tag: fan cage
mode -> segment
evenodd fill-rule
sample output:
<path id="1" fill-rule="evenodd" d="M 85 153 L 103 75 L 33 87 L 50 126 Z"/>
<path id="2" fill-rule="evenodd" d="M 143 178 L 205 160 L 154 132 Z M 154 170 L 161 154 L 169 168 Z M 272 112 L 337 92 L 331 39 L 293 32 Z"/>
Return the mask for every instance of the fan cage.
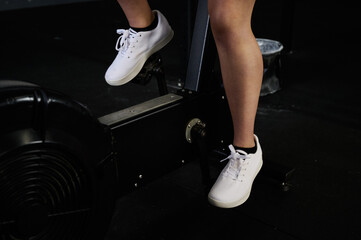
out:
<path id="1" fill-rule="evenodd" d="M 35 144 L 30 146 L 21 147 L 5 155 L 0 158 L 0 239 L 5 240 L 12 240 L 17 239 L 21 240 L 60 239 L 75 239 L 79 240 L 84 238 L 84 233 L 89 226 L 93 207 L 94 205 L 93 198 L 92 181 L 89 172 L 79 158 L 68 151 L 57 146 L 47 146 Z"/>

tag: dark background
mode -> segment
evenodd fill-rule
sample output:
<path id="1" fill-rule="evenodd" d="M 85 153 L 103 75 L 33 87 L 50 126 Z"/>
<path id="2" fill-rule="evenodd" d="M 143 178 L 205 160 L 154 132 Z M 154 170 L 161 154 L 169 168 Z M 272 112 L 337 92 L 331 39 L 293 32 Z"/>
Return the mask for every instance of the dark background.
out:
<path id="1" fill-rule="evenodd" d="M 285 194 L 271 181 L 262 175 L 256 180 L 251 197 L 244 205 L 232 210 L 217 209 L 207 204 L 199 177 L 197 164 L 191 163 L 143 188 L 119 199 L 117 208 L 106 239 L 211 239 L 216 236 L 227 239 L 236 237 L 240 239 L 361 239 L 361 225 L 359 219 L 361 212 L 361 155 L 359 150 L 361 143 L 361 118 L 359 73 L 360 63 L 360 5 L 356 2 L 294 1 L 294 9 L 287 7 L 291 3 L 286 1 L 257 0 L 252 21 L 255 37 L 274 39 L 282 42 L 286 50 L 282 52 L 281 91 L 261 98 L 256 121 L 256 132 L 261 140 L 265 158 L 297 168 L 293 181 L 293 190 Z M 0 79 L 24 80 L 60 91 L 83 103 L 98 117 L 133 105 L 158 96 L 155 82 L 146 86 L 130 83 L 123 87 L 109 87 L 104 80 L 104 73 L 116 54 L 114 47 L 117 36 L 114 30 L 128 26 L 123 14 L 115 1 L 96 1 L 0 11 Z M 174 39 L 162 52 L 166 76 L 170 91 L 176 91 L 182 87 L 186 72 L 190 27 L 187 23 L 187 1 L 170 1 L 150 0 L 151 6 L 164 12 L 176 33 Z"/>

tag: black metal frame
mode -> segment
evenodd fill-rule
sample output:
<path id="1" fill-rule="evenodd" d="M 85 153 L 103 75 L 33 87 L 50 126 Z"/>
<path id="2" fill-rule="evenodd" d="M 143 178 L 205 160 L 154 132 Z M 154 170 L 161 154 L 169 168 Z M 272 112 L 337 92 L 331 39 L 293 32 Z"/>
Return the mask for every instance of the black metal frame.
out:
<path id="1" fill-rule="evenodd" d="M 187 76 L 184 88 L 176 94 L 172 93 L 164 95 L 146 102 L 99 118 L 100 122 L 110 128 L 113 136 L 113 154 L 118 170 L 120 194 L 129 191 L 170 171 L 195 158 L 196 153 L 202 153 L 202 159 L 205 160 L 204 155 L 204 144 L 196 140 L 198 146 L 203 146 L 202 152 L 200 152 L 187 142 L 185 136 L 186 127 L 189 120 L 198 117 L 205 120 L 210 126 L 217 127 L 224 124 L 215 122 L 214 111 L 210 106 L 217 106 L 219 101 L 225 100 L 218 96 L 224 93 L 220 86 L 212 87 L 212 77 L 214 64 L 217 56 L 214 42 L 209 27 L 207 0 L 198 0 L 192 40 L 189 57 Z M 132 156 L 138 145 L 142 146 L 142 151 L 137 153 L 137 160 Z M 125 136 L 129 136 L 141 130 L 139 137 L 131 136 L 132 142 Z M 169 155 L 175 152 L 180 153 L 170 162 Z M 138 159 L 156 159 L 156 162 L 147 160 Z M 202 166 L 207 166 L 206 162 L 202 161 Z M 203 174 L 207 177 L 207 173 L 203 169 Z"/>
<path id="2" fill-rule="evenodd" d="M 185 84 L 185 89 L 194 91 L 198 91 L 200 82 L 201 74 L 206 48 L 207 40 L 209 37 L 209 17 L 208 13 L 207 0 L 199 0 L 198 3 L 197 12 L 194 27 L 192 40 L 191 45 Z"/>
<path id="3" fill-rule="evenodd" d="M 59 5 L 63 4 L 67 4 L 83 2 L 88 2 L 99 1 L 101 0 L 57 0 L 37 1 L 22 0 L 12 1 L 4 0 L 0 0 L 0 12 L 2 11 L 20 9 L 36 7 L 45 6 Z"/>

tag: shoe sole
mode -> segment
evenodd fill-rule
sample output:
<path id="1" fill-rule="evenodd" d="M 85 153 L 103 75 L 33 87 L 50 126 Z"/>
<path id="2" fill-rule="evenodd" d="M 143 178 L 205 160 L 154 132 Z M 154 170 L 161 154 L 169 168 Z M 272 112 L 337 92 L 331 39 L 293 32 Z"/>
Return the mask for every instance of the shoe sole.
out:
<path id="1" fill-rule="evenodd" d="M 263 161 L 261 161 L 255 174 L 254 175 L 253 180 L 251 184 L 251 186 L 249 190 L 244 197 L 234 202 L 222 202 L 214 199 L 208 196 L 208 199 L 209 203 L 217 207 L 224 208 L 233 208 L 238 206 L 242 204 L 249 198 L 254 180 L 258 174 L 263 165 Z"/>
<path id="2" fill-rule="evenodd" d="M 152 49 L 144 54 L 144 55 L 138 62 L 134 68 L 125 77 L 118 81 L 107 81 L 108 84 L 112 86 L 120 86 L 125 84 L 129 82 L 137 76 L 143 67 L 145 63 L 150 56 L 164 47 L 171 41 L 174 35 L 174 31 L 172 29 L 171 32 L 162 40 L 155 45 Z"/>

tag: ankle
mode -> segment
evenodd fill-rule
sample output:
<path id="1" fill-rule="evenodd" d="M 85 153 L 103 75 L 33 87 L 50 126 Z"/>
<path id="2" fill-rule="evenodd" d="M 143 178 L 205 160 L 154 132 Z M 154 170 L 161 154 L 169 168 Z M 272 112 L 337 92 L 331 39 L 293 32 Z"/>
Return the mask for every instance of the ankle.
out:
<path id="1" fill-rule="evenodd" d="M 234 146 L 237 146 L 245 148 L 251 148 L 255 146 L 256 145 L 255 140 L 253 137 L 252 139 L 246 140 L 234 140 L 233 143 Z"/>
<path id="2" fill-rule="evenodd" d="M 152 20 L 150 24 L 145 25 L 145 27 L 138 27 L 130 26 L 134 31 L 139 32 L 144 31 L 148 31 L 152 30 L 156 28 L 158 24 L 158 17 L 156 12 L 152 12 Z"/>
<path id="3" fill-rule="evenodd" d="M 255 153 L 257 149 L 257 145 L 255 140 L 253 135 L 252 138 L 243 140 L 240 140 L 234 139 L 233 144 L 236 150 L 241 150 L 246 152 L 247 153 Z"/>

